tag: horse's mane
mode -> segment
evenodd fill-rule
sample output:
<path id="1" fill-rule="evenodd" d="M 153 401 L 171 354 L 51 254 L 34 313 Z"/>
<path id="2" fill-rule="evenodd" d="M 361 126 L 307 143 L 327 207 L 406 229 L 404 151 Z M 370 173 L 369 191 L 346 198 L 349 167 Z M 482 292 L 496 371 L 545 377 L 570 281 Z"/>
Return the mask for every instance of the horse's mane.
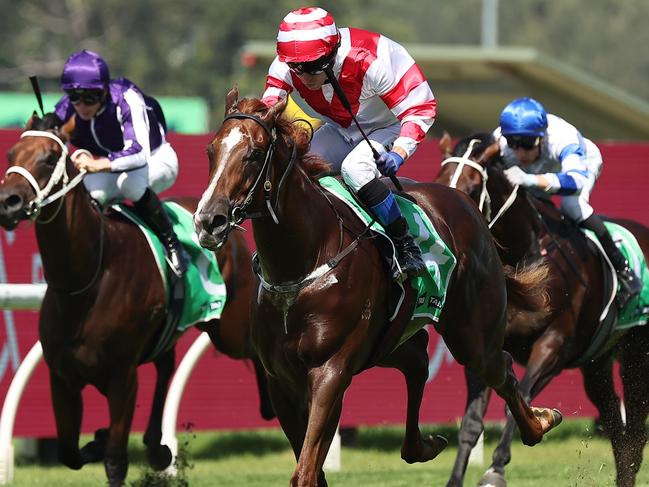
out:
<path id="1" fill-rule="evenodd" d="M 315 179 L 319 176 L 332 170 L 330 165 L 318 155 L 308 153 L 312 136 L 311 130 L 307 129 L 280 116 L 276 122 L 276 129 L 279 136 L 291 138 L 297 147 L 297 162 L 311 178 Z M 244 98 L 238 102 L 238 109 L 241 113 L 256 114 L 264 114 L 269 109 L 260 99 Z"/>

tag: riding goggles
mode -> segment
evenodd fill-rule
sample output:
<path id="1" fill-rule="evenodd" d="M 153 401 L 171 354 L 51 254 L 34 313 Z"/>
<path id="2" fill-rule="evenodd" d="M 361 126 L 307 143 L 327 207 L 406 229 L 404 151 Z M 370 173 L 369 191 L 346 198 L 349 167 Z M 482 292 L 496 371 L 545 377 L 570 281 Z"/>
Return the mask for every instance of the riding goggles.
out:
<path id="1" fill-rule="evenodd" d="M 103 91 L 99 90 L 70 90 L 66 92 L 72 104 L 77 104 L 81 102 L 86 105 L 93 105 L 101 101 L 103 95 Z"/>
<path id="2" fill-rule="evenodd" d="M 289 62 L 287 63 L 291 71 L 295 72 L 298 75 L 304 74 L 315 75 L 321 74 L 323 72 L 333 66 L 335 59 L 335 50 L 332 56 L 322 57 L 314 61 L 297 63 L 293 62 Z"/>
<path id="3" fill-rule="evenodd" d="M 530 150 L 536 148 L 540 143 L 540 136 L 506 136 L 507 145 L 512 149 L 519 149 Z"/>

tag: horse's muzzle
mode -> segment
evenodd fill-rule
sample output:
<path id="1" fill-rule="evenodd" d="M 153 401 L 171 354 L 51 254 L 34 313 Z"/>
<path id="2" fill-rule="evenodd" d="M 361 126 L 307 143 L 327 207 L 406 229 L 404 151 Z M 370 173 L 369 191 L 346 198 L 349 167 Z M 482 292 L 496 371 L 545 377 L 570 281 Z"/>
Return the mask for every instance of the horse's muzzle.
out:
<path id="1" fill-rule="evenodd" d="M 210 250 L 216 250 L 221 247 L 226 240 L 232 227 L 228 215 L 221 212 L 216 213 L 212 211 L 202 211 L 194 215 L 194 219 L 195 229 L 199 242 L 201 246 Z"/>
<path id="2" fill-rule="evenodd" d="M 19 192 L 2 189 L 0 192 L 0 226 L 7 230 L 13 230 L 25 216 L 25 199 Z"/>

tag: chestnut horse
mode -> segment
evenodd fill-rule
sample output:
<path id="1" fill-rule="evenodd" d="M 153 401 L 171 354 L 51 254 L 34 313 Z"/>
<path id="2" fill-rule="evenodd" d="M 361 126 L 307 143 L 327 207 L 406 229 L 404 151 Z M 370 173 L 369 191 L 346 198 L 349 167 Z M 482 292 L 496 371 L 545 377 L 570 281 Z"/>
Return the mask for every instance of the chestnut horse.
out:
<path id="1" fill-rule="evenodd" d="M 544 261 L 549 267 L 547 282 L 552 313 L 536 321 L 512 316 L 506 327 L 505 346 L 517 362 L 526 366 L 520 389 L 528 400 L 538 395 L 553 378 L 566 368 L 579 367 L 583 375 L 585 391 L 599 411 L 604 428 L 611 441 L 617 472 L 617 486 L 632 487 L 642 461 L 642 453 L 646 438 L 644 425 L 649 411 L 649 384 L 646 379 L 649 372 L 649 325 L 632 328 L 623 335 L 614 334 L 613 338 L 598 349 L 590 346 L 597 333 L 603 309 L 610 303 L 610 295 L 604 295 L 604 270 L 597 254 L 590 250 L 576 225 L 565 222 L 554 205 L 534 199 L 523 188 L 514 188 L 505 177 L 497 143 L 490 133 L 480 133 L 461 139 L 452 151 L 450 136 L 443 137 L 439 145 L 446 158 L 435 181 L 450 185 L 470 195 L 483 209 L 498 243 L 502 262 L 511 265 L 528 264 L 532 261 Z M 483 428 L 482 419 L 489 401 L 489 389 L 467 374 L 468 395 L 466 412 L 459 435 L 459 449 L 448 486 L 462 486 L 469 454 Z M 511 459 L 511 445 L 514 423 L 509 416 L 500 442 L 493 455 L 492 463 L 478 485 L 506 486 L 504 467 Z M 649 229 L 633 221 L 615 220 L 634 234 L 645 256 L 649 259 Z M 614 358 L 620 362 L 626 413 L 626 428 L 620 415 L 620 401 L 613 387 L 612 366 Z"/>
<path id="2" fill-rule="evenodd" d="M 9 152 L 9 165 L 15 169 L 0 182 L 0 225 L 9 231 L 28 218 L 36 220 L 35 231 L 48 287 L 41 306 L 39 333 L 49 373 L 58 440 L 58 454 L 61 462 L 72 469 L 80 469 L 85 463 L 103 460 L 110 486 L 122 486 L 128 469 L 127 443 L 134 411 L 138 384 L 137 368 L 148 354 L 165 321 L 167 312 L 165 288 L 154 257 L 145 237 L 137 226 L 118 215 L 101 213 L 81 183 L 70 189 L 78 173 L 67 156 L 67 145 L 75 120 L 61 127 L 54 126 L 58 122 L 49 114 L 40 119 L 34 114 L 20 140 Z M 265 376 L 250 341 L 249 305 L 256 280 L 250 268 L 250 253 L 243 238 L 235 238 L 218 253 L 218 261 L 227 289 L 227 301 L 220 319 L 198 324 L 198 328 L 208 333 L 215 347 L 231 357 L 253 359 L 257 365 L 263 415 L 273 416 L 265 385 Z M 157 376 L 152 407 L 144 439 L 149 463 L 157 470 L 165 469 L 172 459 L 169 448 L 161 443 L 161 422 L 168 384 L 174 370 L 174 346 L 153 358 Z M 95 439 L 80 450 L 79 439 L 83 408 L 81 391 L 88 383 L 94 386 L 109 400 L 110 428 L 96 432 Z M 50 202 L 41 198 L 55 195 L 62 185 L 67 183 L 67 193 Z M 178 202 L 191 212 L 195 211 L 197 201 L 188 198 Z M 34 183 L 43 194 L 37 195 Z M 67 174 L 74 178 L 68 184 Z"/>
<path id="3" fill-rule="evenodd" d="M 239 99 L 235 88 L 226 97 L 226 118 L 208 147 L 211 169 L 210 183 L 202 197 L 194 221 L 201 245 L 214 250 L 223 244 L 244 219 L 251 218 L 258 255 L 258 269 L 261 279 L 252 311 L 252 338 L 267 373 L 272 403 L 297 460 L 291 486 L 327 486 L 322 466 L 341 414 L 343 396 L 354 375 L 373 365 L 398 368 L 405 376 L 408 394 L 406 430 L 400 456 L 408 463 L 432 460 L 447 444 L 443 437 L 422 437 L 417 420 L 428 372 L 427 331 L 420 329 L 390 353 L 376 355 L 388 325 L 387 294 L 391 279 L 376 245 L 346 205 L 322 191 L 315 178 L 330 168 L 326 163 L 307 153 L 309 134 L 279 117 L 285 106 L 285 99 L 269 109 L 258 99 Z M 440 321 L 434 325 L 457 360 L 472 370 L 504 398 L 516 417 L 524 444 L 533 445 L 541 441 L 543 434 L 561 420 L 558 411 L 530 407 L 522 400 L 511 366 L 511 357 L 502 350 L 507 300 L 505 277 L 491 235 L 475 205 L 464 195 L 441 185 L 404 183 L 404 187 L 419 203 L 458 259 Z M 536 310 L 546 301 L 524 293 L 538 291 L 537 285 L 515 280 L 510 276 L 508 282 L 520 300 L 534 300 Z M 525 275 L 541 273 L 545 270 L 536 268 Z"/>

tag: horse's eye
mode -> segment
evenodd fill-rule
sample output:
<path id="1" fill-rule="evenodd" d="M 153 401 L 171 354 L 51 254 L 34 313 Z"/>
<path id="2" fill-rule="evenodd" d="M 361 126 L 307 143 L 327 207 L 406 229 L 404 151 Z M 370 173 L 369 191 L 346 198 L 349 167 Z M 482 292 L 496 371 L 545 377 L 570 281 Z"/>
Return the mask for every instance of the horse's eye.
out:
<path id="1" fill-rule="evenodd" d="M 260 160 L 262 159 L 264 155 L 264 151 L 259 148 L 255 148 L 251 151 L 250 155 L 250 159 L 253 160 Z"/>
<path id="2" fill-rule="evenodd" d="M 54 165 L 58 162 L 59 158 L 59 155 L 53 152 L 51 152 L 48 156 L 45 162 L 49 165 Z"/>

